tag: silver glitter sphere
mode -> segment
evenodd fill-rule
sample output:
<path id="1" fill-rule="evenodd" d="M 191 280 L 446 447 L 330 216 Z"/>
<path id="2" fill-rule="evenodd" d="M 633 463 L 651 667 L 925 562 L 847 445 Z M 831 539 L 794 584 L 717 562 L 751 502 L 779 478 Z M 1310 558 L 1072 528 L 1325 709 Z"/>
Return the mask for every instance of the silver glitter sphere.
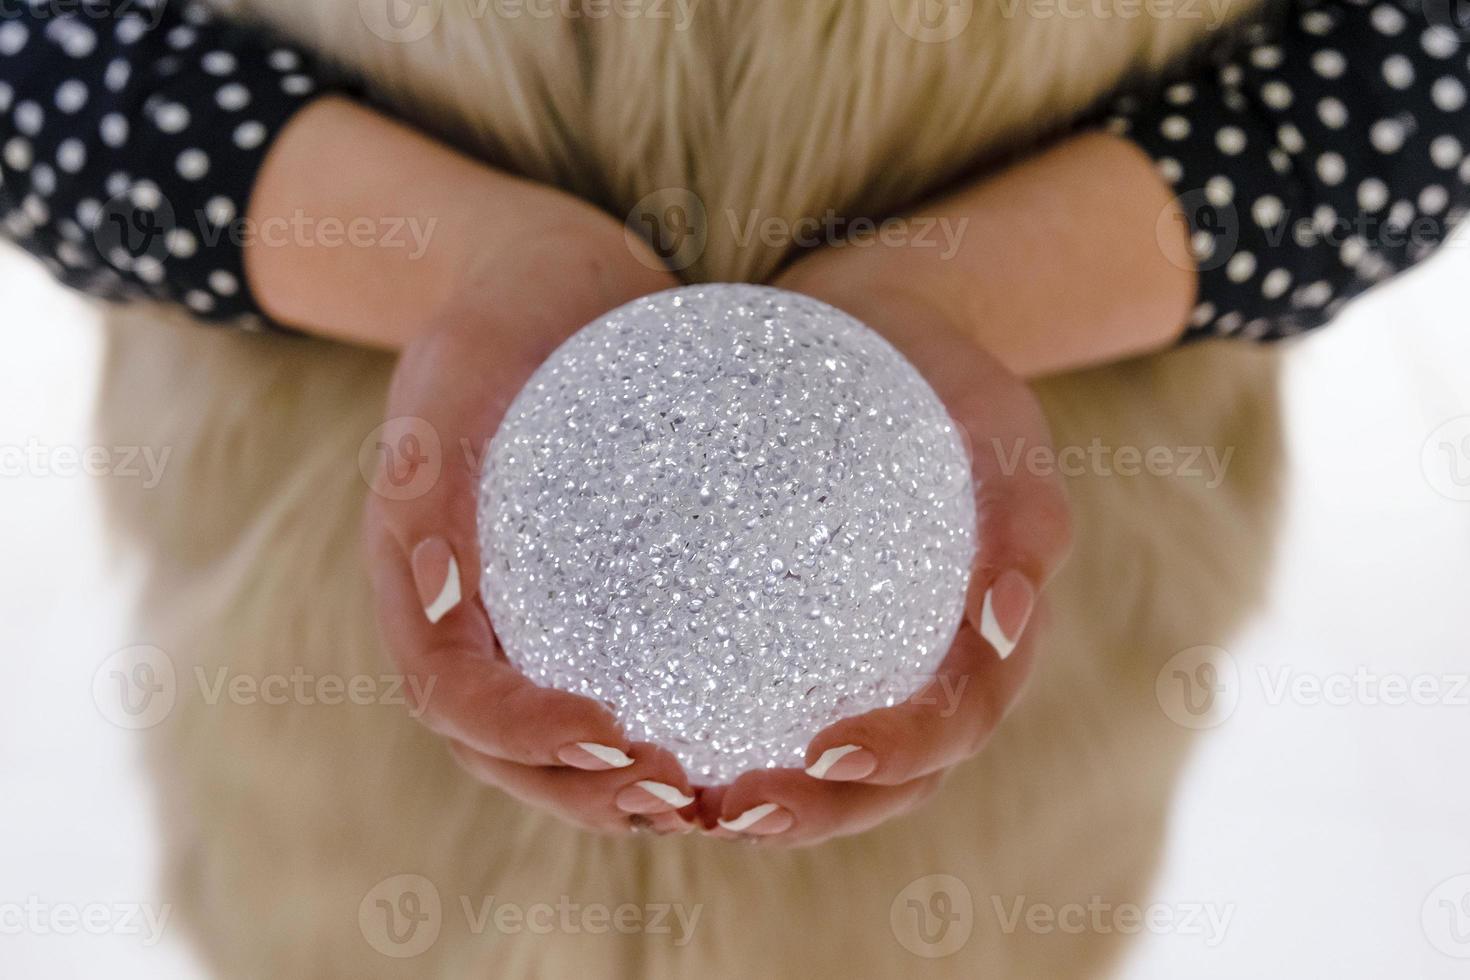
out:
<path id="1" fill-rule="evenodd" d="M 976 518 L 968 459 L 956 426 L 918 371 L 874 331 L 830 306 L 790 292 L 747 285 L 714 285 L 675 289 L 630 303 L 574 335 L 535 373 L 509 409 L 486 458 L 479 509 L 483 598 L 507 657 L 535 682 L 610 703 L 632 739 L 668 747 L 697 783 L 717 786 L 752 768 L 800 766 L 812 736 L 842 718 L 898 703 L 922 686 L 945 655 L 957 630 L 975 548 Z"/>

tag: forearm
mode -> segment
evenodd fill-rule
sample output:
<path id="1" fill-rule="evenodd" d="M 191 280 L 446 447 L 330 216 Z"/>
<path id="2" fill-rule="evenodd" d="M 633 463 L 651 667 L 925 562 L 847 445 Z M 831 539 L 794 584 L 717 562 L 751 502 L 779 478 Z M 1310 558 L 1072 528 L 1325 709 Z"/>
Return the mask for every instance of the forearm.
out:
<path id="1" fill-rule="evenodd" d="M 202 319 L 245 327 L 266 321 L 361 344 L 398 348 L 447 308 L 474 302 L 489 304 L 528 277 L 552 280 L 562 314 L 594 315 L 629 298 L 629 289 L 663 288 L 658 260 L 624 243 L 621 226 L 593 207 L 549 188 L 494 171 L 337 93 L 355 87 L 313 56 L 256 27 L 210 17 L 197 3 L 146 9 L 121 1 L 69 12 L 32 6 L 0 21 L 0 231 L 39 257 L 59 280 L 98 298 L 176 303 Z"/>
<path id="2" fill-rule="evenodd" d="M 846 296 L 898 289 L 935 306 L 1019 375 L 1036 376 L 1111 361 L 1168 346 L 1178 340 L 1193 302 L 1196 280 L 1185 227 L 1169 189 L 1145 155 L 1128 142 L 1101 133 L 1072 138 L 1030 159 L 925 206 L 906 218 L 913 228 L 942 227 L 947 235 L 909 235 L 814 253 L 791 270 L 786 284 L 842 305 Z"/>
<path id="3" fill-rule="evenodd" d="M 514 269 L 539 241 L 538 254 L 575 268 L 577 251 L 611 246 L 631 263 L 635 257 L 620 246 L 615 223 L 589 205 L 553 189 L 485 167 L 400 124 L 344 99 L 325 98 L 304 110 L 282 131 L 259 176 L 246 222 L 245 265 L 252 290 L 264 311 L 274 320 L 310 332 L 365 345 L 397 349 L 412 339 L 434 311 L 451 302 L 455 291 L 471 288 L 482 270 Z M 568 282 L 568 288 L 600 288 L 597 283 Z"/>

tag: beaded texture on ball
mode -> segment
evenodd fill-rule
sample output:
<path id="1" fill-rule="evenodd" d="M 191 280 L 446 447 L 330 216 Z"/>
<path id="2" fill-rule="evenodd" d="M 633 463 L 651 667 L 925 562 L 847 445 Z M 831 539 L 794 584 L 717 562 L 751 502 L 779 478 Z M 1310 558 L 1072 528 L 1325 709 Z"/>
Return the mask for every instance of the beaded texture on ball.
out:
<path id="1" fill-rule="evenodd" d="M 916 369 L 873 330 L 828 305 L 789 292 L 741 284 L 674 289 L 628 304 L 575 334 L 541 366 L 513 402 L 487 453 L 480 496 L 481 593 L 509 660 L 537 683 L 608 702 L 632 739 L 666 746 L 700 785 L 724 784 L 750 768 L 801 766 L 811 737 L 840 719 L 908 699 L 933 673 L 956 635 L 976 545 L 976 514 L 968 458 L 957 427 Z"/>

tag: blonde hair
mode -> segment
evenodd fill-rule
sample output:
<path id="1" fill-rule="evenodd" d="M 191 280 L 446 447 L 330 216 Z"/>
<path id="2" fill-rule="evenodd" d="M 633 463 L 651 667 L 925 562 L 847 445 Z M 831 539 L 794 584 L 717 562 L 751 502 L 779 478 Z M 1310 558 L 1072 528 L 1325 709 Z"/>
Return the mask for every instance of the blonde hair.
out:
<path id="1" fill-rule="evenodd" d="M 1241 16 L 1256 0 L 1176 0 L 1180 17 L 1146 17 L 1143 6 L 1118 3 L 1113 17 L 1080 16 L 1114 0 L 949 0 L 939 27 L 924 27 L 923 12 L 937 0 L 683 0 L 640 0 L 641 16 L 537 17 L 501 0 L 426 0 L 431 33 L 399 43 L 386 42 L 365 25 L 360 0 L 248 0 L 248 7 L 365 74 L 406 112 L 492 162 L 596 201 L 621 219 L 651 195 L 703 205 L 708 235 L 700 256 L 682 271 L 691 280 L 763 280 L 786 258 L 783 248 L 739 235 L 752 214 L 788 223 L 832 210 L 845 217 L 884 217 L 958 176 L 1053 131 L 1132 73 L 1155 71 L 1218 21 Z"/>

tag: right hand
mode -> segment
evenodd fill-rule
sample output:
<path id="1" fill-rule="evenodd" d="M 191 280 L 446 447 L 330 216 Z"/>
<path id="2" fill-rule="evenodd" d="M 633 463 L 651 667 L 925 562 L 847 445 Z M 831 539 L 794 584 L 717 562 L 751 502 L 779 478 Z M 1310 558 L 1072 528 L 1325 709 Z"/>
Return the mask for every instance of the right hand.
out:
<path id="1" fill-rule="evenodd" d="M 951 649 L 928 685 L 908 701 L 843 719 L 817 734 L 807 748 L 806 768 L 758 769 L 700 797 L 700 817 L 716 837 L 754 837 L 776 846 L 806 846 L 869 829 L 922 804 L 937 790 L 946 773 L 980 751 L 1020 696 L 1037 663 L 1035 616 L 1045 587 L 1070 550 L 1071 520 L 1065 492 L 1056 473 L 1008 462 L 1008 453 L 1052 448 L 1049 426 L 1034 392 L 998 360 L 971 340 L 967 325 L 933 302 L 936 292 L 892 276 L 881 261 L 866 265 L 868 252 L 830 250 L 807 258 L 776 283 L 844 308 L 893 343 L 928 380 L 967 439 L 971 452 L 979 548 L 969 584 L 965 615 Z"/>
<path id="2" fill-rule="evenodd" d="M 484 452 L 512 400 L 535 369 L 569 334 L 621 304 L 678 284 L 656 259 L 600 211 L 570 202 L 555 205 L 536 240 L 480 258 L 453 297 L 429 313 L 397 364 L 388 397 L 387 422 L 378 443 L 385 458 L 367 505 L 364 529 L 384 640 L 415 692 L 428 692 L 415 713 L 447 741 L 455 758 L 472 776 L 584 828 L 617 833 L 639 825 L 666 833 L 690 829 L 677 810 L 693 813 L 694 796 L 686 774 L 668 751 L 630 742 L 605 706 L 592 700 L 536 685 L 507 662 L 477 591 L 482 563 L 476 529 L 478 486 Z"/>

